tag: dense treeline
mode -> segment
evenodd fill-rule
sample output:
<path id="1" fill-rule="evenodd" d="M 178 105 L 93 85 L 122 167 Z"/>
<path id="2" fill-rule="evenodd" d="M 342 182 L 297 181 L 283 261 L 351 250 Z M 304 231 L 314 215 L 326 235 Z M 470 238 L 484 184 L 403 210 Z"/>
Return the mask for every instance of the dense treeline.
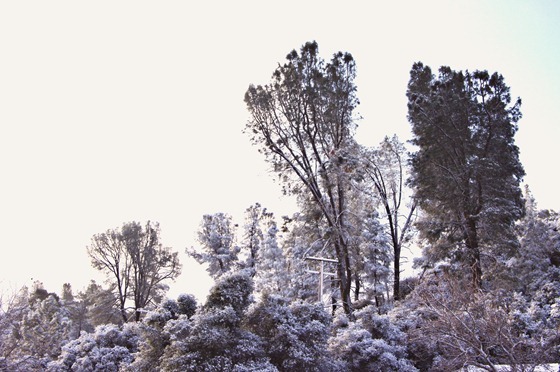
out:
<path id="1" fill-rule="evenodd" d="M 319 57 L 317 43 L 311 42 L 288 54 L 286 63 L 275 69 L 270 85 L 251 85 L 244 98 L 251 116 L 245 130 L 276 174 L 284 192 L 297 197 L 299 212 L 279 218 L 258 203 L 247 208 L 244 221 L 235 221 L 226 212 L 203 216 L 198 233 L 198 244 L 185 252 L 206 267 L 215 284 L 202 305 L 191 294 L 165 299 L 166 282 L 175 279 L 181 271 L 178 254 L 160 244 L 158 224 L 132 222 L 93 237 L 87 250 L 93 265 L 107 275 L 106 287 L 93 282 L 77 295 L 67 283 L 60 294 L 49 292 L 39 282 L 4 300 L 0 320 L 0 371 L 26 371 L 454 371 L 470 365 L 493 371 L 497 364 L 507 364 L 516 370 L 529 370 L 538 364 L 560 362 L 560 215 L 555 211 L 539 210 L 528 188 L 523 193 L 520 186 L 524 172 L 514 138 L 520 116 L 521 100 L 512 101 L 505 80 L 499 73 L 457 71 L 441 66 L 437 75 L 420 62 L 413 65 L 407 92 L 413 153 L 395 136 L 385 138 L 377 148 L 366 148 L 355 141 L 357 97 L 355 61 L 349 53 L 336 53 L 328 63 Z M 401 279 L 403 249 L 419 247 L 423 253 L 415 259 L 416 274 Z"/>

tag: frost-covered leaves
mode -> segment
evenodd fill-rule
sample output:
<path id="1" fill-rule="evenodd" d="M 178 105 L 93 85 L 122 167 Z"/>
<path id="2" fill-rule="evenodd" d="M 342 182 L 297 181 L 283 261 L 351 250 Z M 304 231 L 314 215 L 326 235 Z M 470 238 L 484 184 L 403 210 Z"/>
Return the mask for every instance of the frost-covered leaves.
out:
<path id="1" fill-rule="evenodd" d="M 290 305 L 285 299 L 272 295 L 266 295 L 261 301 L 250 309 L 245 322 L 247 328 L 263 339 L 266 352 L 271 362 L 281 371 L 328 371 L 333 367 L 326 350 L 326 342 L 329 334 L 330 318 L 320 306 L 297 302 Z"/>
<path id="2" fill-rule="evenodd" d="M 208 310 L 217 309 L 231 308 L 239 319 L 252 301 L 253 283 L 249 273 L 245 271 L 241 271 L 227 276 L 218 281 L 215 286 L 211 289 L 204 308 Z"/>
<path id="3" fill-rule="evenodd" d="M 505 267 L 506 273 L 516 273 L 506 277 L 514 286 L 514 290 L 520 291 L 526 296 L 532 297 L 536 293 L 548 287 L 548 291 L 556 292 L 547 301 L 554 301 L 554 295 L 560 294 L 560 214 L 551 210 L 537 210 L 536 203 L 527 189 L 526 197 L 528 201 L 526 215 L 520 222 L 517 227 L 520 243 L 520 247 L 516 255 L 506 262 Z"/>
<path id="4" fill-rule="evenodd" d="M 34 355 L 40 358 L 56 358 L 60 353 L 60 349 L 63 344 L 71 338 L 72 324 L 68 310 L 62 306 L 58 297 L 54 294 L 48 294 L 46 298 L 42 299 L 37 299 L 31 302 L 29 310 L 23 317 L 20 330 L 21 334 L 21 338 L 19 346 L 20 350 L 28 355 Z"/>
<path id="5" fill-rule="evenodd" d="M 171 343 L 163 355 L 161 367 L 163 371 L 244 371 L 255 370 L 272 371 L 276 370 L 269 362 L 264 352 L 260 338 L 240 327 L 241 320 L 247 307 L 251 303 L 252 281 L 247 273 L 242 272 L 223 277 L 211 291 L 206 303 L 199 313 L 195 314 L 190 321 L 185 318 L 181 318 L 171 323 L 167 329 L 170 333 Z"/>
<path id="6" fill-rule="evenodd" d="M 195 314 L 197 307 L 196 299 L 193 295 L 185 294 L 180 294 L 177 299 L 176 304 L 177 302 L 177 311 L 179 314 L 183 314 L 187 316 L 187 318 L 191 318 Z"/>
<path id="7" fill-rule="evenodd" d="M 278 229 L 275 221 L 270 219 L 265 226 L 265 231 L 263 235 L 263 239 L 256 262 L 255 269 L 255 288 L 256 292 L 261 294 L 266 293 L 279 293 L 287 294 L 290 289 L 290 281 L 287 263 L 282 249 L 280 248 L 278 240 Z"/>
<path id="8" fill-rule="evenodd" d="M 390 296 L 388 292 L 388 288 L 393 278 L 393 274 L 390 267 L 394 256 L 389 241 L 389 236 L 384 230 L 380 222 L 378 213 L 372 207 L 368 208 L 364 201 L 360 209 L 356 209 L 356 215 L 352 222 L 356 231 L 351 243 L 351 260 L 355 273 L 356 280 L 359 280 L 360 287 L 355 286 L 354 290 L 355 296 L 362 295 L 360 298 L 354 298 L 363 302 L 374 302 L 384 313 L 390 305 Z"/>
<path id="9" fill-rule="evenodd" d="M 142 322 L 137 324 L 137 333 L 139 337 L 138 347 L 138 351 L 134 356 L 134 361 L 128 369 L 132 371 L 144 371 L 149 372 L 159 370 L 160 359 L 164 353 L 165 349 L 170 343 L 170 334 L 163 329 L 171 319 L 175 319 L 178 315 L 178 307 L 176 302 L 172 300 L 167 300 L 161 306 L 154 310 L 147 313 Z"/>
<path id="10" fill-rule="evenodd" d="M 10 303 L 6 304 L 0 315 L 0 357 L 7 370 L 14 371 L 28 371 L 43 370 L 47 363 L 60 355 L 62 345 L 76 336 L 77 330 L 72 320 L 70 311 L 55 293 L 49 293 L 43 288 L 41 283 L 37 282 L 36 287 L 30 295 L 25 287 Z"/>
<path id="11" fill-rule="evenodd" d="M 41 282 L 36 282 L 36 288 L 29 294 L 25 287 L 13 301 L 6 305 L 6 312 L 0 316 L 0 357 L 4 358 L 2 362 L 6 368 L 0 370 L 23 371 L 45 370 L 47 364 L 58 358 L 62 351 L 63 346 L 81 336 L 80 332 L 86 331 L 93 332 L 91 309 L 89 299 L 93 300 L 92 297 L 80 295 L 77 301 L 72 294 L 70 285 L 65 285 L 62 300 L 54 293 L 50 293 L 43 288 Z M 103 319 L 106 322 L 110 321 L 110 310 Z M 113 301 L 107 308 L 112 309 Z"/>
<path id="12" fill-rule="evenodd" d="M 131 363 L 133 359 L 133 354 L 137 349 L 138 338 L 134 329 L 134 325 L 129 324 L 125 324 L 122 329 L 115 325 L 103 325 L 96 328 L 94 333 L 87 333 L 83 332 L 79 338 L 68 343 L 62 349 L 62 353 L 58 360 L 49 364 L 48 371 L 58 372 L 67 371 L 105 371 L 114 372 L 119 371 L 125 366 Z"/>
<path id="13" fill-rule="evenodd" d="M 218 213 L 210 215 L 204 215 L 198 233 L 198 240 L 201 247 L 187 249 L 187 253 L 196 260 L 199 264 L 208 264 L 207 271 L 215 280 L 233 269 L 238 261 L 238 254 L 240 249 L 235 243 L 235 227 L 232 223 L 231 216 L 223 213 Z"/>
<path id="14" fill-rule="evenodd" d="M 166 350 L 161 365 L 163 371 L 230 371 L 251 365 L 267 366 L 268 362 L 263 350 L 261 341 L 258 337 L 237 327 L 232 327 L 229 319 L 236 317 L 235 312 L 230 307 L 223 309 L 216 309 L 198 314 L 193 317 L 191 325 L 184 338 L 178 336 Z"/>
<path id="15" fill-rule="evenodd" d="M 334 336 L 329 339 L 329 352 L 341 360 L 341 370 L 350 371 L 415 371 L 416 369 L 407 358 L 406 335 L 395 325 L 387 315 L 379 315 L 375 306 L 368 306 L 356 313 L 357 322 L 343 322 L 336 331 Z"/>

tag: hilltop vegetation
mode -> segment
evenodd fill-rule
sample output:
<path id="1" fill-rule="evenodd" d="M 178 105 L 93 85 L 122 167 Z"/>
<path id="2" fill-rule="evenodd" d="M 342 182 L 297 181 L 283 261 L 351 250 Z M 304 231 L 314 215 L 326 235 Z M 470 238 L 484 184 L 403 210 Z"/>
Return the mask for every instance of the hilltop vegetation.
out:
<path id="1" fill-rule="evenodd" d="M 456 71 L 444 66 L 436 74 L 421 62 L 413 63 L 406 95 L 413 140 L 407 145 L 390 133 L 375 149 L 363 146 L 354 139 L 357 122 L 356 62 L 350 53 L 335 53 L 329 62 L 322 59 L 315 41 L 289 53 L 285 62 L 276 68 L 268 85 L 251 85 L 244 96 L 250 118 L 244 130 L 277 177 L 283 192 L 295 196 L 300 210 L 291 216 L 278 216 L 257 203 L 247 208 L 244 221 L 234 221 L 228 213 L 203 215 L 196 245 L 185 252 L 205 267 L 216 283 L 202 305 L 188 293 L 172 300 L 165 297 L 168 281 L 176 278 L 182 269 L 177 252 L 161 245 L 159 224 L 131 222 L 94 236 L 87 250 L 93 266 L 108 275 L 105 287 L 94 282 L 76 295 L 68 283 L 59 294 L 47 291 L 40 282 L 4 300 L 0 320 L 0 371 L 454 371 L 470 365 L 493 371 L 498 364 L 506 364 L 515 370 L 529 370 L 539 364 L 560 362 L 560 216 L 557 211 L 539 209 L 528 188 L 520 188 L 524 171 L 514 139 L 521 113 L 521 99 L 512 100 L 503 76 L 485 71 Z M 412 247 L 420 248 L 421 254 L 414 258 L 416 271 L 408 278 L 401 278 L 403 255 Z"/>

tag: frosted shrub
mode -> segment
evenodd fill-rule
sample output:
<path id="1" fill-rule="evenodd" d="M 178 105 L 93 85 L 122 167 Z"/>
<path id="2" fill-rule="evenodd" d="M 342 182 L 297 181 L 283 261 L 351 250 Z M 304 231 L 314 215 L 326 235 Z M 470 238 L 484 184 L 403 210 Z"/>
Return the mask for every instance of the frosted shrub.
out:
<path id="1" fill-rule="evenodd" d="M 303 303 L 295 303 L 290 305 L 287 300 L 279 296 L 265 295 L 260 303 L 253 306 L 249 311 L 246 318 L 246 327 L 263 339 L 265 350 L 272 363 L 281 371 L 303 370 L 308 371 L 328 371 L 333 367 L 326 349 L 326 342 L 328 337 L 330 324 L 330 317 L 320 306 Z"/>
<path id="2" fill-rule="evenodd" d="M 395 325 L 391 321 L 387 315 L 379 315 L 374 306 L 368 306 L 356 313 L 357 321 L 345 324 L 341 323 L 341 327 L 337 330 L 335 335 L 329 339 L 329 351 L 342 361 L 341 369 L 348 371 L 415 371 L 416 369 L 407 358 L 406 345 L 406 335 Z"/>
<path id="3" fill-rule="evenodd" d="M 94 333 L 87 333 L 83 332 L 78 339 L 74 340 L 63 346 L 61 355 L 58 360 L 49 364 L 48 371 L 58 372 L 67 371 L 119 371 L 121 366 L 130 364 L 133 360 L 133 353 L 137 350 L 138 338 L 134 329 L 135 325 L 125 324 L 122 329 L 115 325 L 110 325 L 97 326 Z"/>

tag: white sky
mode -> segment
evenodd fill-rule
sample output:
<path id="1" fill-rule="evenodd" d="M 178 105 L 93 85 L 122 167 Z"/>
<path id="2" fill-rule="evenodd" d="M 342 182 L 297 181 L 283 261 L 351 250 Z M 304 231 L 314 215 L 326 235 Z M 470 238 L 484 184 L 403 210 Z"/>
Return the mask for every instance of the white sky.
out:
<path id="1" fill-rule="evenodd" d="M 357 60 L 361 121 L 357 139 L 364 144 L 377 145 L 385 135 L 399 134 L 403 140 L 411 137 L 406 115 L 406 86 L 413 61 L 422 61 L 436 70 L 442 64 L 457 69 L 485 69 L 502 72 L 514 96 L 523 98 L 523 116 L 517 138 L 527 178 L 540 207 L 560 210 L 557 142 L 560 136 L 560 3 L 555 1 L 481 1 L 402 1 L 381 5 L 371 1 L 286 1 L 149 2 L 143 1 L 2 1 L 0 10 L 0 287 L 12 290 L 39 278 L 48 290 L 60 292 L 63 282 L 71 282 L 75 290 L 82 290 L 91 278 L 101 278 L 90 266 L 85 249 L 93 235 L 130 221 L 160 221 L 164 244 L 178 250 L 184 265 L 183 274 L 172 287 L 171 296 L 184 291 L 202 297 L 210 284 L 199 265 L 190 263 L 183 249 L 195 243 L 195 233 L 203 214 L 223 211 L 240 217 L 245 208 L 257 201 L 278 214 L 290 213 L 290 200 L 283 199 L 263 160 L 242 132 L 248 117 L 243 98 L 248 85 L 269 83 L 272 72 L 289 51 L 315 39 L 325 60 L 338 50 L 351 52 Z"/>

